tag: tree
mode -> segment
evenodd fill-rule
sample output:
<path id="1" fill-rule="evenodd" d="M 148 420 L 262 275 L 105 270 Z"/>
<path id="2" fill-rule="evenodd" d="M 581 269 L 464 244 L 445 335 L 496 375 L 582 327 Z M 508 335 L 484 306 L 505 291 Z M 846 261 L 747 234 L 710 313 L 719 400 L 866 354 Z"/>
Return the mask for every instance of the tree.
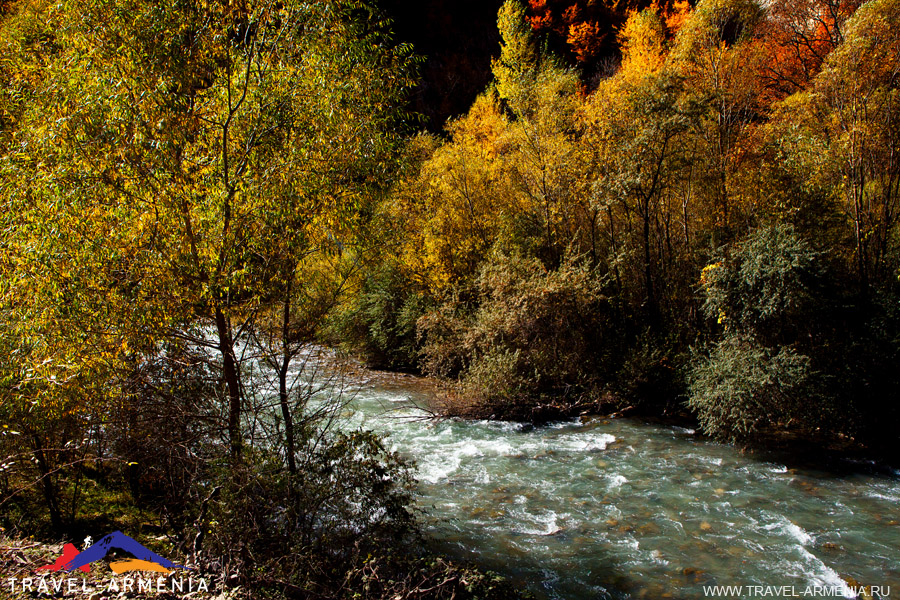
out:
<path id="1" fill-rule="evenodd" d="M 500 57 L 493 63 L 497 91 L 511 115 L 507 138 L 511 147 L 505 158 L 506 168 L 520 200 L 517 204 L 523 207 L 522 219 L 538 239 L 527 243 L 549 265 L 558 265 L 568 244 L 587 230 L 592 218 L 586 201 L 584 169 L 586 162 L 580 147 L 575 140 L 579 85 L 576 73 L 562 66 L 556 57 L 540 48 L 525 19 L 524 6 L 513 0 L 508 0 L 499 11 L 498 24 L 502 40 Z"/>
<path id="2" fill-rule="evenodd" d="M 674 259 L 675 249 L 688 242 L 690 226 L 687 211 L 673 210 L 687 150 L 685 139 L 691 115 L 680 100 L 684 90 L 682 78 L 664 66 L 667 56 L 662 17 L 649 10 L 633 14 L 623 31 L 622 38 L 624 52 L 622 68 L 615 76 L 604 81 L 589 99 L 584 110 L 585 142 L 591 146 L 595 167 L 592 189 L 593 205 L 603 212 L 610 263 L 623 294 L 652 327 L 660 324 L 660 307 L 667 282 L 660 272 L 660 266 Z M 682 222 L 680 229 L 675 223 L 679 218 Z"/>
<path id="3" fill-rule="evenodd" d="M 829 55 L 821 72 L 814 81 L 815 94 L 809 98 L 812 106 L 795 105 L 816 120 L 804 119 L 814 136 L 828 145 L 832 181 L 842 190 L 849 216 L 852 220 L 857 274 L 864 290 L 870 285 L 895 276 L 898 265 L 896 229 L 900 207 L 900 56 L 900 35 L 894 25 L 900 17 L 900 1 L 882 0 L 863 5 L 846 24 L 843 43 Z"/>
<path id="4" fill-rule="evenodd" d="M 843 41 L 845 23 L 861 4 L 861 0 L 816 0 L 786 1 L 780 0 L 769 4 L 766 16 L 760 24 L 757 36 L 769 58 L 765 62 L 761 75 L 774 100 L 782 99 L 790 94 L 806 89 L 818 72 L 829 53 Z"/>
<path id="5" fill-rule="evenodd" d="M 476 100 L 466 115 L 448 124 L 449 142 L 434 148 L 432 139 L 420 138 L 417 147 L 427 147 L 419 165 L 398 190 L 390 210 L 394 224 L 402 221 L 409 244 L 405 244 L 401 260 L 410 278 L 424 283 L 433 291 L 442 291 L 452 284 L 472 279 L 493 245 L 497 244 L 538 255 L 549 264 L 558 263 L 571 239 L 588 233 L 583 155 L 575 142 L 577 95 L 577 77 L 539 49 L 524 17 L 524 8 L 514 0 L 504 4 L 497 19 L 503 42 L 499 58 L 493 64 L 496 85 Z"/>
<path id="6" fill-rule="evenodd" d="M 789 225 L 757 229 L 733 250 L 733 254 L 708 265 L 700 275 L 705 295 L 704 312 L 720 325 L 723 335 L 712 347 L 709 354 L 696 357 L 691 368 L 688 406 L 695 410 L 706 432 L 721 439 L 746 441 L 762 424 L 783 422 L 796 417 L 806 426 L 819 416 L 803 408 L 819 400 L 813 392 L 813 362 L 806 352 L 815 317 L 812 295 L 821 272 L 817 256 Z"/>
<path id="7" fill-rule="evenodd" d="M 21 18 L 43 20 L 40 73 L 30 68 L 34 36 L 12 31 L 14 53 L 5 55 L 4 70 L 21 78 L 12 136 L 4 133 L 0 164 L 4 246 L 8 251 L 3 274 L 5 319 L 20 328 L 17 348 L 24 364 L 40 367 L 30 379 L 44 391 L 18 386 L 16 402 L 24 406 L 36 396 L 61 393 L 80 408 L 74 388 L 87 378 L 108 390 L 115 388 L 114 372 L 139 361 L 141 348 L 165 340 L 184 339 L 216 349 L 225 399 L 223 421 L 234 462 L 242 458 L 245 387 L 236 346 L 260 314 L 278 313 L 291 322 L 303 287 L 302 275 L 335 256 L 352 261 L 356 255 L 353 233 L 367 213 L 367 204 L 384 185 L 396 156 L 398 103 L 411 81 L 409 48 L 392 45 L 377 11 L 364 2 L 177 3 L 171 7 L 138 0 L 123 3 L 70 1 L 56 4 L 20 3 L 3 28 Z M 85 376 L 60 376 L 67 368 Z M 63 390 L 53 381 L 73 382 Z"/>
<path id="8" fill-rule="evenodd" d="M 751 0 L 708 0 L 700 2 L 678 33 L 672 53 L 672 68 L 683 77 L 687 97 L 683 101 L 694 106 L 692 128 L 696 135 L 697 149 L 694 161 L 700 174 L 699 198 L 711 218 L 712 248 L 729 241 L 734 235 L 734 229 L 746 224 L 753 197 L 745 197 L 746 190 L 734 184 L 735 175 L 739 170 L 740 150 L 748 125 L 760 119 L 758 100 L 760 88 L 759 75 L 760 50 L 753 42 L 753 33 L 763 14 L 762 5 Z"/>
<path id="9" fill-rule="evenodd" d="M 400 190 L 397 207 L 400 213 L 411 208 L 422 218 L 418 225 L 421 232 L 404 251 L 404 262 L 420 281 L 425 281 L 430 289 L 439 290 L 452 283 L 465 279 L 475 272 L 499 233 L 503 216 L 515 212 L 506 174 L 503 168 L 503 155 L 509 151 L 507 134 L 508 124 L 501 112 L 496 95 L 488 93 L 478 98 L 467 114 L 448 124 L 447 131 L 452 139 L 432 152 L 414 178 Z"/>
<path id="10" fill-rule="evenodd" d="M 572 57 L 585 72 L 585 76 L 592 76 L 598 71 L 602 74 L 614 60 L 618 51 L 623 49 L 617 46 L 616 32 L 620 32 L 631 15 L 650 9 L 663 13 L 675 30 L 683 16 L 690 8 L 688 0 L 600 0 L 529 0 L 527 16 L 532 27 L 536 33 L 548 39 L 552 49 L 562 56 Z"/>

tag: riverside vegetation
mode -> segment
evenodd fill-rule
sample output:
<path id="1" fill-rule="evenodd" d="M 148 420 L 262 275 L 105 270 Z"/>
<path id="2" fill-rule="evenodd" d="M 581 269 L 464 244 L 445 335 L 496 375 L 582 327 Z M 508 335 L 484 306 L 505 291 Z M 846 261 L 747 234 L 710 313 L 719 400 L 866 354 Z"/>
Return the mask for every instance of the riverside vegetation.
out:
<path id="1" fill-rule="evenodd" d="M 691 416 L 713 437 L 745 444 L 766 443 L 774 432 L 849 442 L 883 453 L 895 452 L 898 427 L 898 235 L 900 67 L 899 2 L 823 0 L 763 3 L 740 0 L 716 0 L 635 8 L 617 33 L 622 62 L 610 75 L 585 83 L 577 72 L 552 55 L 531 25 L 543 23 L 536 4 L 504 3 L 499 16 L 501 49 L 493 63 L 494 81 L 466 114 L 448 123 L 445 136 L 421 135 L 411 142 L 407 171 L 379 213 L 385 237 L 378 268 L 368 272 L 341 329 L 378 366 L 413 369 L 457 381 L 446 394 L 449 414 L 543 421 L 565 415 L 629 409 L 648 415 Z"/>
<path id="2" fill-rule="evenodd" d="M 417 534 L 410 467 L 371 433 L 335 427 L 343 402 L 340 367 L 310 356 L 311 344 L 345 345 L 378 366 L 421 371 L 448 380 L 445 414 L 544 421 L 566 415 L 631 408 L 646 414 L 692 414 L 710 435 L 741 443 L 764 443 L 773 430 L 845 441 L 881 452 L 896 451 L 898 424 L 898 259 L 900 0 L 763 2 L 743 0 L 627 4 L 612 45 L 622 61 L 603 76 L 584 77 L 551 52 L 537 8 L 508 0 L 499 11 L 500 47 L 491 86 L 442 135 L 413 134 L 415 119 L 403 109 L 418 61 L 408 45 L 394 41 L 379 7 L 364 1 L 291 2 L 18 0 L 0 2 L 0 492 L 2 526 L 27 533 L 82 535 L 113 526 L 167 536 L 159 549 L 184 554 L 224 585 L 239 585 L 255 597 L 509 597 L 496 579 L 427 555 Z M 594 29 L 573 28 L 574 54 L 587 56 Z"/>
<path id="3" fill-rule="evenodd" d="M 407 45 L 391 41 L 388 21 L 368 2 L 199 2 L 25 0 L 0 3 L 0 359 L 1 526 L 18 533 L 81 539 L 121 529 L 165 553 L 182 557 L 212 578 L 216 588 L 240 586 L 248 597 L 371 598 L 506 597 L 495 578 L 452 565 L 423 550 L 411 501 L 410 467 L 371 433 L 330 426 L 343 405 L 336 367 L 312 384 L 300 375 L 314 369 L 306 347 L 317 338 L 320 323 L 343 299 L 365 257 L 371 215 L 389 185 L 401 154 L 402 100 L 412 82 L 416 60 Z"/>

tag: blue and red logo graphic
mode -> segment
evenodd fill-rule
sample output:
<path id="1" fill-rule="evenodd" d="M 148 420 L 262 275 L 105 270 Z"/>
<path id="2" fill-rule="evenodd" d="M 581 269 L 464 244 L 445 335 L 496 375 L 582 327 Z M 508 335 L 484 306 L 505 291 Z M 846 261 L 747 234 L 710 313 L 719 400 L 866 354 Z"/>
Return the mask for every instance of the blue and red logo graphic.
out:
<path id="1" fill-rule="evenodd" d="M 106 536 L 92 544 L 90 538 L 85 539 L 85 549 L 79 552 L 73 544 L 69 543 L 64 546 L 62 555 L 51 565 L 40 567 L 37 571 L 49 571 L 56 572 L 61 571 L 70 572 L 77 569 L 87 573 L 90 569 L 89 564 L 105 558 L 111 550 L 120 550 L 130 553 L 134 558 L 129 560 L 110 562 L 110 567 L 115 573 L 120 574 L 132 571 L 150 571 L 168 574 L 177 569 L 186 569 L 186 567 L 178 565 L 149 550 L 133 539 L 117 531 Z"/>

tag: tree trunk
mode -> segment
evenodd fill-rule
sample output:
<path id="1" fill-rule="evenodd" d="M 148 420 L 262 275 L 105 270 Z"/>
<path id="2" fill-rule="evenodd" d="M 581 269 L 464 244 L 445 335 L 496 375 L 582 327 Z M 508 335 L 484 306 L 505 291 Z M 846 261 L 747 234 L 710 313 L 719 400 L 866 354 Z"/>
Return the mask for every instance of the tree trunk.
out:
<path id="1" fill-rule="evenodd" d="M 285 450 L 287 457 L 288 469 L 291 481 L 290 488 L 293 489 L 293 480 L 296 474 L 295 452 L 294 443 L 294 430 L 293 417 L 289 402 L 287 382 L 287 376 L 291 358 L 290 337 L 290 302 L 291 286 L 289 285 L 287 298 L 284 304 L 282 335 L 283 354 L 279 372 L 279 399 L 285 426 Z"/>
<path id="2" fill-rule="evenodd" d="M 240 422 L 241 410 L 241 399 L 240 378 L 238 374 L 230 323 L 218 305 L 215 311 L 215 317 L 219 343 L 219 348 L 223 358 L 223 375 L 227 388 L 229 403 L 228 428 L 230 448 L 232 458 L 235 462 L 239 461 L 242 453 L 243 441 Z"/>
<path id="3" fill-rule="evenodd" d="M 61 513 L 55 488 L 54 487 L 50 467 L 43 449 L 43 445 L 39 437 L 33 435 L 34 451 L 34 456 L 38 467 L 41 483 L 42 490 L 48 510 L 52 527 L 54 531 L 60 531 L 62 527 L 62 522 Z"/>

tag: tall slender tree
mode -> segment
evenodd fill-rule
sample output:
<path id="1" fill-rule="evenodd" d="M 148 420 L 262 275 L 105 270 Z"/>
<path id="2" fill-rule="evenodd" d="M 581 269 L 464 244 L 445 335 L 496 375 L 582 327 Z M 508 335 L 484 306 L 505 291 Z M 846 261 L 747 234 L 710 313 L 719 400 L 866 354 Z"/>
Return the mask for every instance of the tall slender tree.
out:
<path id="1" fill-rule="evenodd" d="M 292 2 L 177 2 L 170 6 L 142 0 L 92 2 L 69 0 L 59 3 L 16 3 L 3 22 L 8 49 L 2 69 L 18 78 L 17 97 L 6 96 L 3 121 L 11 121 L 12 133 L 3 133 L 0 157 L 4 259 L 4 323 L 17 323 L 21 362 L 41 367 L 32 377 L 42 388 L 18 386 L 18 403 L 60 388 L 57 382 L 78 380 L 62 372 L 84 373 L 97 362 L 114 370 L 133 362 L 142 345 L 187 338 L 217 351 L 224 399 L 222 418 L 233 460 L 240 461 L 244 439 L 242 419 L 246 391 L 236 347 L 257 316 L 274 311 L 291 321 L 290 305 L 303 291 L 302 271 L 315 257 L 334 252 L 354 258 L 353 237 L 371 199 L 390 177 L 400 139 L 397 129 L 401 100 L 412 79 L 409 47 L 391 44 L 387 24 L 372 5 L 362 1 Z M 39 33 L 40 73 L 33 69 L 34 29 Z M 115 377 L 97 372 L 105 387 L 114 393 Z"/>

